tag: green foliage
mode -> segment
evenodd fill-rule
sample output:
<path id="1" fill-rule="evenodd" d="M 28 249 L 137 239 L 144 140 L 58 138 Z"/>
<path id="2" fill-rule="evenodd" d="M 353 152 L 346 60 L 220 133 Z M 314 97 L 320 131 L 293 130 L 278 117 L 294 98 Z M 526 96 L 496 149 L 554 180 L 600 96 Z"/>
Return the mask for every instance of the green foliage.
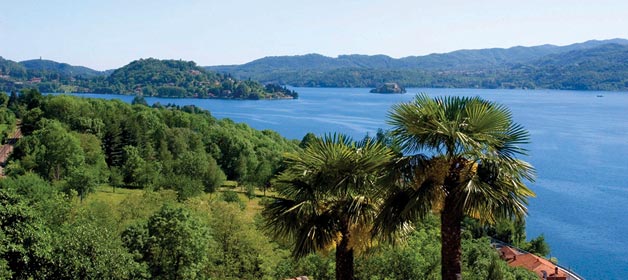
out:
<path id="1" fill-rule="evenodd" d="M 141 277 L 143 273 L 143 269 L 138 263 L 134 261 L 132 256 L 122 245 L 121 239 L 117 235 L 117 233 L 110 228 L 101 226 L 92 221 L 80 219 L 72 223 L 67 225 L 58 233 L 55 242 L 55 248 L 53 252 L 55 258 L 55 262 L 51 269 L 51 278 L 60 279 L 136 279 Z"/>
<path id="2" fill-rule="evenodd" d="M 298 260 L 290 259 L 284 259 L 279 265 L 276 274 L 278 279 L 291 278 L 297 276 L 308 276 L 308 279 L 335 279 L 335 258 L 331 255 L 326 256 L 319 254 L 310 254 Z M 361 275 L 358 267 L 358 276 Z M 363 279 L 369 279 L 368 277 Z M 356 277 L 358 279 L 362 278 Z"/>
<path id="3" fill-rule="evenodd" d="M 143 95 L 135 95 L 135 97 L 133 99 L 131 104 L 134 105 L 139 105 L 148 106 L 148 104 Z"/>
<path id="4" fill-rule="evenodd" d="M 384 83 L 397 83 L 406 87 L 433 88 L 520 88 L 528 89 L 539 88 L 585 90 L 628 90 L 627 69 L 623 63 L 628 57 L 628 47 L 625 40 L 607 40 L 605 41 L 593 41 L 561 47 L 553 46 L 517 47 L 501 49 L 461 50 L 443 54 L 434 54 L 423 56 L 414 56 L 397 59 L 381 55 L 370 56 L 356 55 L 346 55 L 333 58 L 316 55 L 267 57 L 246 64 L 234 66 L 214 66 L 207 69 L 242 77 L 251 78 L 264 83 L 273 82 L 295 86 L 316 87 L 376 87 Z"/>
<path id="5" fill-rule="evenodd" d="M 464 227 L 474 238 L 491 237 L 503 242 L 515 245 L 517 247 L 534 254 L 544 257 L 550 254 L 550 250 L 549 245 L 546 243 L 543 234 L 526 242 L 525 225 L 525 221 L 518 219 L 513 220 L 507 219 L 498 219 L 495 224 L 480 223 L 477 219 L 466 218 L 464 222 Z"/>
<path id="6" fill-rule="evenodd" d="M 21 164 L 27 170 L 33 170 L 43 177 L 50 180 L 58 180 L 65 179 L 72 172 L 76 169 L 85 164 L 85 155 L 76 136 L 71 133 L 58 121 L 54 120 L 42 119 L 38 124 L 39 128 L 30 135 L 23 138 L 16 147 L 18 157 L 22 155 Z"/>
<path id="7" fill-rule="evenodd" d="M 199 195 L 203 193 L 204 189 L 203 182 L 199 180 L 193 179 L 187 176 L 176 175 L 165 179 L 168 183 L 171 189 L 177 191 L 179 201 L 183 201 L 188 199 Z"/>
<path id="8" fill-rule="evenodd" d="M 279 250 L 257 229 L 253 227 L 251 222 L 246 220 L 241 209 L 232 204 L 219 202 L 212 205 L 209 221 L 210 229 L 214 242 L 210 250 L 215 253 L 211 256 L 210 262 L 206 268 L 211 277 L 218 279 L 278 279 L 275 273 L 279 261 L 288 257 L 287 251 Z"/>
<path id="9" fill-rule="evenodd" d="M 131 253 L 135 255 L 137 261 L 144 262 L 147 266 L 152 279 L 196 279 L 201 278 L 200 273 L 203 265 L 206 261 L 209 242 L 208 235 L 208 228 L 201 223 L 186 209 L 165 204 L 155 215 L 151 216 L 147 223 L 128 228 L 122 235 L 122 240 Z"/>
<path id="10" fill-rule="evenodd" d="M 107 182 L 109 177 L 109 169 L 107 165 L 105 160 L 105 156 L 102 150 L 102 144 L 100 140 L 97 135 L 93 134 L 86 133 L 82 133 L 75 136 L 79 139 L 81 148 L 83 152 L 85 159 L 85 164 L 88 168 L 92 172 L 95 179 L 95 182 L 99 184 Z"/>
<path id="11" fill-rule="evenodd" d="M 31 199 L 34 201 L 43 201 L 51 197 L 56 192 L 51 187 L 50 183 L 45 180 L 38 175 L 30 172 L 22 176 L 10 177 L 0 180 L 0 188 L 5 189 L 10 189 L 18 194 Z"/>
<path id="12" fill-rule="evenodd" d="M 512 115 L 506 107 L 479 98 L 455 97 L 431 98 L 423 94 L 416 97 L 413 101 L 392 106 L 389 123 L 393 126 L 392 133 L 406 154 L 392 169 L 392 183 L 376 221 L 376 233 L 382 233 L 386 238 L 408 228 L 408 222 L 421 218 L 435 210 L 440 213 L 442 246 L 441 266 L 443 279 L 455 279 L 461 277 L 461 230 L 464 217 L 469 216 L 486 223 L 494 223 L 500 219 L 522 219 L 527 211 L 526 207 L 528 198 L 535 195 L 524 183 L 533 180 L 534 170 L 532 166 L 516 157 L 526 153 L 520 145 L 528 143 L 530 134 L 522 127 L 512 121 Z M 426 151 L 429 155 L 415 154 Z"/>
<path id="13" fill-rule="evenodd" d="M 43 60 L 31 60 L 18 63 L 0 58 L 0 74 L 9 76 L 9 79 L 0 79 L 0 89 L 7 92 L 33 86 L 44 92 L 88 92 L 134 94 L 140 93 L 146 96 L 255 99 L 274 98 L 298 98 L 298 94 L 276 84 L 313 87 L 375 87 L 381 84 L 395 82 L 406 87 L 461 88 L 537 88 L 591 90 L 628 90 L 627 69 L 623 63 L 628 55 L 628 47 L 625 40 L 615 40 L 592 41 L 566 46 L 554 46 L 516 47 L 505 49 L 460 50 L 444 54 L 435 54 L 394 59 L 387 56 L 344 55 L 334 58 L 313 54 L 299 56 L 267 57 L 238 66 L 216 66 L 201 68 L 190 62 L 175 60 L 140 59 L 112 72 L 101 72 L 83 67 Z M 238 81 L 233 77 L 255 80 L 267 85 L 249 81 Z M 32 78 L 42 79 L 35 82 Z"/>
<path id="14" fill-rule="evenodd" d="M 463 279 L 503 279 L 520 280 L 527 279 L 531 280 L 538 279 L 538 276 L 534 273 L 521 268 L 517 268 L 509 267 L 506 262 L 500 259 L 497 251 L 492 248 L 487 238 L 480 239 L 467 239 L 463 240 Z"/>
<path id="15" fill-rule="evenodd" d="M 39 215 L 47 217 L 41 222 L 52 228 L 56 228 L 63 224 L 71 210 L 71 206 L 67 202 L 67 197 L 59 193 L 55 187 L 35 173 L 29 172 L 21 176 L 9 177 L 0 180 L 0 189 L 4 189 L 12 193 L 15 193 L 21 196 L 21 201 L 29 206 Z"/>
<path id="16" fill-rule="evenodd" d="M 54 78 L 58 78 L 61 76 L 86 77 L 94 77 L 104 75 L 106 73 L 99 71 L 80 66 L 74 66 L 64 63 L 60 63 L 50 60 L 35 59 L 18 62 L 21 65 L 27 70 L 30 77 L 36 77 L 41 76 Z"/>
<path id="17" fill-rule="evenodd" d="M 440 279 L 440 242 L 438 226 L 438 222 L 435 216 L 430 216 L 420 224 L 418 224 L 416 229 L 410 233 L 405 243 L 399 244 L 395 246 L 387 244 L 383 245 L 375 251 L 359 259 L 357 263 L 357 278 L 362 279 L 380 280 L 389 279 Z"/>
<path id="18" fill-rule="evenodd" d="M 178 107 L 170 105 L 151 108 L 144 106 L 132 106 L 118 101 L 94 100 L 63 96 L 42 96 L 35 90 L 22 93 L 15 106 L 24 115 L 22 128 L 25 136 L 20 142 L 7 169 L 7 173 L 17 175 L 33 170 L 46 179 L 58 181 L 64 180 L 75 185 L 67 189 L 75 189 L 82 196 L 87 193 L 79 190 L 79 178 L 88 179 L 97 185 L 112 180 L 114 187 L 147 188 L 166 188 L 179 190 L 181 200 L 207 192 L 214 192 L 227 178 L 260 187 L 267 187 L 271 178 L 282 166 L 282 153 L 298 149 L 294 142 L 286 140 L 275 132 L 254 130 L 243 124 L 236 124 L 229 120 L 216 121 L 209 112 L 190 106 Z M 93 189 L 94 184 L 90 183 L 87 189 Z M 76 175 L 71 181 L 70 174 Z M 111 169 L 116 173 L 110 176 Z"/>
<path id="19" fill-rule="evenodd" d="M 523 249 L 529 252 L 543 257 L 547 256 L 550 252 L 550 248 L 548 244 L 547 244 L 543 235 L 541 235 L 529 241 L 529 243 L 524 246 Z"/>
<path id="20" fill-rule="evenodd" d="M 228 203 L 233 203 L 238 204 L 241 209 L 244 209 L 246 205 L 245 204 L 240 198 L 238 194 L 234 191 L 230 190 L 226 190 L 228 191 L 223 191 L 221 195 L 221 200 Z"/>
<path id="21" fill-rule="evenodd" d="M 9 275 L 16 279 L 45 278 L 47 273 L 45 267 L 52 250 L 52 241 L 46 230 L 45 226 L 41 223 L 36 212 L 27 204 L 24 198 L 14 192 L 13 190 L 2 188 L 0 191 L 0 242 L 0 274 Z"/>
<path id="22" fill-rule="evenodd" d="M 175 98 L 189 97 L 206 98 L 253 99 L 270 98 L 296 98 L 297 94 L 283 87 L 276 86 L 272 87 L 264 86 L 258 83 L 249 81 L 237 81 L 229 76 L 206 71 L 192 62 L 176 60 L 159 60 L 150 58 L 137 60 L 115 71 L 105 79 L 92 79 L 84 84 L 78 83 L 82 87 L 89 88 L 98 93 L 112 93 L 129 94 L 140 92 L 145 96 L 155 96 Z"/>
<path id="23" fill-rule="evenodd" d="M 356 279 L 384 280 L 401 279 L 441 279 L 440 272 L 440 234 L 438 217 L 430 215 L 419 223 L 415 224 L 415 228 L 407 237 L 404 242 L 393 245 L 385 243 L 356 258 Z M 510 268 L 506 262 L 500 259 L 496 250 L 491 247 L 487 238 L 477 239 L 469 238 L 463 240 L 463 279 L 539 279 L 534 273 L 521 268 Z M 292 277 L 303 274 L 315 279 L 334 279 L 334 260 L 333 255 L 310 254 L 298 260 L 285 260 L 278 265 L 278 278 Z"/>
<path id="24" fill-rule="evenodd" d="M 34 87 L 43 92 L 86 92 L 128 94 L 140 94 L 146 96 L 155 96 L 177 98 L 189 97 L 202 98 L 255 99 L 298 98 L 297 93 L 282 86 L 270 84 L 266 85 L 251 81 L 239 81 L 228 75 L 214 73 L 197 66 L 194 62 L 175 60 L 142 59 L 134 61 L 123 67 L 111 72 L 100 72 L 88 68 L 45 60 L 33 60 L 17 63 L 0 58 L 0 74 L 9 76 L 9 79 L 0 79 L 0 90 L 9 90 L 20 89 L 24 87 Z M 146 105 L 140 98 L 133 103 Z"/>
<path id="25" fill-rule="evenodd" d="M 124 182 L 129 186 L 136 188 L 153 188 L 158 178 L 160 167 L 159 162 L 147 162 L 142 156 L 138 148 L 137 147 L 128 145 L 123 148 L 125 157 L 125 162 L 122 168 L 124 176 Z"/>
<path id="26" fill-rule="evenodd" d="M 5 140 L 13 133 L 15 127 L 16 121 L 16 116 L 14 112 L 8 107 L 9 100 L 9 96 L 4 92 L 0 92 L 0 142 L 5 144 Z"/>
<path id="27" fill-rule="evenodd" d="M 91 169 L 84 167 L 78 167 L 80 168 L 73 169 L 71 173 L 70 173 L 66 182 L 66 192 L 75 191 L 77 192 L 82 202 L 88 193 L 94 192 L 97 185 L 97 174 Z"/>
<path id="28" fill-rule="evenodd" d="M 250 200 L 254 198 L 255 196 L 255 187 L 253 185 L 249 184 L 247 184 L 246 186 L 245 184 L 246 194 L 247 198 Z"/>
<path id="29" fill-rule="evenodd" d="M 302 139 L 298 147 L 305 148 L 309 145 L 317 140 L 317 139 L 316 135 L 310 132 L 308 132 Z"/>
<path id="30" fill-rule="evenodd" d="M 204 190 L 207 192 L 214 192 L 218 187 L 222 185 L 226 178 L 225 174 L 223 172 L 218 166 L 216 162 L 212 157 L 201 151 L 197 152 L 187 151 L 180 154 L 178 159 L 175 164 L 174 169 L 174 173 L 181 176 L 185 176 L 193 180 L 199 181 L 203 187 L 200 191 Z"/>
<path id="31" fill-rule="evenodd" d="M 372 199 L 377 187 L 389 172 L 388 159 L 400 153 L 391 151 L 393 141 L 385 131 L 357 143 L 343 138 L 310 139 L 304 150 L 298 147 L 298 141 L 288 141 L 272 131 L 258 131 L 229 120 L 215 120 L 209 112 L 190 106 L 134 106 L 117 101 L 93 100 L 62 96 L 41 96 L 34 90 L 15 100 L 10 110 L 18 112 L 27 128 L 8 166 L 9 177 L 0 181 L 0 277 L 22 279 L 173 279 L 278 279 L 306 275 L 319 279 L 330 279 L 337 272 L 336 261 L 344 258 L 333 247 L 364 252 L 355 256 L 356 274 L 360 279 L 431 279 L 438 270 L 438 221 L 433 216 L 416 225 L 406 244 L 391 245 L 371 241 L 369 229 L 379 199 Z M 271 177 L 278 172 L 282 173 L 271 185 L 277 189 L 268 200 L 266 208 L 278 202 L 301 201 L 299 211 L 283 211 L 288 223 L 309 230 L 308 223 L 316 224 L 318 240 L 295 239 L 291 234 L 271 237 L 261 230 L 259 198 L 254 196 L 255 187 L 267 187 Z M 486 241 L 464 242 L 464 269 L 486 278 L 523 279 L 498 260 Z M 248 208 L 237 193 L 226 190 L 218 199 L 202 193 L 214 191 L 226 178 L 239 180 L 238 184 L 246 187 L 249 197 Z M 300 260 L 290 259 L 290 250 L 295 251 L 295 243 L 316 246 L 322 254 L 303 254 Z M 515 237 L 520 229 L 505 223 L 496 225 L 496 233 Z M 117 189 L 97 185 L 108 182 L 115 187 L 131 187 L 137 190 Z M 352 238 L 340 238 L 348 227 Z M 541 240 L 532 242 L 542 252 Z M 287 152 L 292 153 L 285 162 L 281 156 Z"/>
<path id="32" fill-rule="evenodd" d="M 526 239 L 525 226 L 525 220 L 519 219 L 497 219 L 494 224 L 480 222 L 479 220 L 466 217 L 463 222 L 464 228 L 468 232 L 475 238 L 480 238 L 486 236 L 488 236 L 507 243 L 517 245 L 515 246 L 523 247 Z"/>
<path id="33" fill-rule="evenodd" d="M 376 195 L 381 180 L 384 176 L 386 167 L 393 160 L 393 153 L 386 147 L 370 141 L 356 143 L 344 135 L 330 135 L 312 142 L 300 153 L 286 155 L 287 169 L 278 176 L 276 189 L 280 196 L 265 206 L 263 213 L 266 219 L 266 228 L 277 237 L 290 239 L 293 243 L 293 257 L 300 258 L 312 253 L 324 251 L 334 244 L 336 248 L 336 279 L 354 279 L 354 250 L 360 247 L 353 244 L 361 233 L 367 231 L 374 218 L 379 205 Z"/>
<path id="34" fill-rule="evenodd" d="M 83 203 L 74 203 L 59 196 L 55 188 L 33 173 L 0 181 L 0 262 L 0 275 L 11 275 L 19 279 L 166 279 L 181 277 L 188 279 L 282 279 L 303 275 L 316 279 L 333 279 L 335 272 L 335 254 L 310 254 L 298 260 L 290 258 L 289 249 L 282 240 L 272 240 L 259 229 L 248 214 L 235 204 L 214 201 L 201 197 L 186 200 L 185 204 L 177 204 L 177 194 L 171 190 L 154 191 L 126 190 L 124 195 L 107 192 L 88 197 Z M 436 216 L 430 216 L 415 227 L 406 242 L 395 245 L 381 244 L 356 258 L 356 279 L 438 279 L 439 263 L 439 225 Z M 510 268 L 498 258 L 486 239 L 465 239 L 463 247 L 465 279 L 491 279 L 491 275 L 500 275 L 500 279 L 537 279 L 530 272 Z M 51 205 L 67 209 L 51 216 Z M 120 202 L 109 200 L 114 196 L 120 196 L 124 199 Z"/>
<path id="35" fill-rule="evenodd" d="M 124 230 L 128 226 L 143 222 L 159 210 L 165 204 L 174 204 L 177 200 L 177 193 L 171 190 L 163 190 L 161 191 L 145 191 L 138 193 L 133 193 L 125 196 L 125 197 L 119 204 L 117 208 L 122 225 L 121 225 Z"/>

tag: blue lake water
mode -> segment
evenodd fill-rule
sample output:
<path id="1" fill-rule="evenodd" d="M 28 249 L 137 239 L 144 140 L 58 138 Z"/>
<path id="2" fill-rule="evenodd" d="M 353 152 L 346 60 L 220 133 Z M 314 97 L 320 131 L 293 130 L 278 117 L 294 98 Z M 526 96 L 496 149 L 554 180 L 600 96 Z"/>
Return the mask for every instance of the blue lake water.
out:
<path id="1" fill-rule="evenodd" d="M 537 181 L 530 186 L 538 196 L 530 201 L 527 225 L 528 237 L 534 237 L 542 233 L 551 246 L 552 256 L 557 257 L 561 265 L 571 268 L 587 279 L 628 279 L 628 92 L 592 92 L 536 90 L 424 89 L 408 89 L 409 94 L 397 95 L 368 94 L 368 89 L 306 88 L 294 88 L 301 97 L 297 100 L 248 101 L 146 98 L 148 102 L 172 103 L 180 105 L 192 104 L 207 109 L 217 118 L 229 118 L 237 122 L 244 122 L 258 129 L 272 129 L 289 138 L 300 139 L 309 131 L 319 135 L 331 132 L 344 132 L 359 140 L 367 133 L 373 134 L 379 128 L 387 128 L 386 118 L 391 105 L 411 100 L 416 92 L 424 92 L 431 96 L 452 95 L 478 96 L 505 104 L 512 110 L 515 120 L 526 127 L 532 134 L 532 143 L 528 145 L 529 157 L 525 158 L 537 168 Z M 134 98 L 130 96 L 84 94 L 80 96 L 111 99 L 116 98 L 129 102 Z"/>

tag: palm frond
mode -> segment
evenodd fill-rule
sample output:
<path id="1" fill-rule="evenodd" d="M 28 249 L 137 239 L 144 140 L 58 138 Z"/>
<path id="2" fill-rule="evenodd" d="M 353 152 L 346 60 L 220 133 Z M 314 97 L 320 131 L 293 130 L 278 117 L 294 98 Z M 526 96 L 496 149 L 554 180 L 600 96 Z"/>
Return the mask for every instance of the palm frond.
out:
<path id="1" fill-rule="evenodd" d="M 525 181 L 534 181 L 534 170 L 532 166 L 516 157 L 528 152 L 521 146 L 529 143 L 530 137 L 528 132 L 520 125 L 513 123 L 511 111 L 505 106 L 476 97 L 461 97 L 455 96 L 431 98 L 424 94 L 420 94 L 411 102 L 393 106 L 389 115 L 389 124 L 393 127 L 391 132 L 398 140 L 406 153 L 414 153 L 423 149 L 429 149 L 433 156 L 449 162 L 449 166 L 443 164 L 440 168 L 418 169 L 408 162 L 408 169 L 429 173 L 449 173 L 445 195 L 452 198 L 455 203 L 448 207 L 456 207 L 468 214 L 477 217 L 482 216 L 489 221 L 498 216 L 520 216 L 526 213 L 527 198 L 535 194 L 525 186 Z M 396 203 L 409 203 L 403 207 L 414 207 L 425 210 L 425 206 L 405 197 L 405 200 Z M 400 215 L 401 206 L 391 206 L 389 216 Z M 399 177 L 416 181 L 426 180 L 427 176 L 412 176 Z M 390 199 L 401 199 L 394 192 Z"/>
<path id="2" fill-rule="evenodd" d="M 323 250 L 331 245 L 337 240 L 342 228 L 360 228 L 371 223 L 374 219 L 381 200 L 373 197 L 386 172 L 384 168 L 388 166 L 395 154 L 387 147 L 371 140 L 355 142 L 345 135 L 339 134 L 330 134 L 311 142 L 301 153 L 287 154 L 285 160 L 287 168 L 273 180 L 280 198 L 266 205 L 263 213 L 266 220 L 265 228 L 276 236 L 289 238 L 294 241 L 293 256 L 300 257 L 312 252 Z"/>
<path id="3" fill-rule="evenodd" d="M 308 254 L 323 250 L 329 247 L 329 245 L 337 241 L 338 237 L 338 225 L 336 217 L 335 217 L 329 213 L 323 213 L 320 215 L 314 216 L 304 221 L 301 227 L 299 227 L 295 235 L 295 245 L 292 252 L 293 256 L 298 259 L 308 255 Z"/>

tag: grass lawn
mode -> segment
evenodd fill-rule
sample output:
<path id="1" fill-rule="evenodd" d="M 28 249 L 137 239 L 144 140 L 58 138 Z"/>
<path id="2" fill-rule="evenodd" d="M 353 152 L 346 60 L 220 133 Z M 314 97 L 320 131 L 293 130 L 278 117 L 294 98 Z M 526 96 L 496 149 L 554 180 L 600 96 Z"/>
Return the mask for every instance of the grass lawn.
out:
<path id="1" fill-rule="evenodd" d="M 106 185 L 98 186 L 94 193 L 87 195 L 85 202 L 98 201 L 105 202 L 113 206 L 115 205 L 119 205 L 128 195 L 133 194 L 140 194 L 144 192 L 143 190 L 139 189 L 134 189 L 116 188 L 115 190 L 110 186 Z"/>
<path id="2" fill-rule="evenodd" d="M 207 193 L 200 195 L 201 200 L 211 201 L 219 199 L 222 193 L 228 191 L 233 191 L 237 193 L 239 198 L 245 206 L 244 211 L 245 217 L 252 220 L 254 216 L 262 211 L 263 207 L 261 203 L 264 196 L 262 191 L 258 189 L 255 189 L 255 196 L 250 199 L 247 197 L 245 188 L 238 187 L 237 181 L 227 181 L 222 187 L 218 188 L 216 192 L 211 194 Z M 145 190 L 137 189 L 116 188 L 115 191 L 111 186 L 104 185 L 97 187 L 95 192 L 88 195 L 81 205 L 88 205 L 94 202 L 105 203 L 116 209 L 124 199 L 131 195 L 142 195 Z M 267 191 L 265 196 L 271 197 L 277 194 L 271 191 Z"/>

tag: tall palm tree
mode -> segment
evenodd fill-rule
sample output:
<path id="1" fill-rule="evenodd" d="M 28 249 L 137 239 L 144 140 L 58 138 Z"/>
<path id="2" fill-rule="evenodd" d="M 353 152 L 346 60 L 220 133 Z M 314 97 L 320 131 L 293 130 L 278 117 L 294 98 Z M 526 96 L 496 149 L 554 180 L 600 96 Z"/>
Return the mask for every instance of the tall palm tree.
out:
<path id="1" fill-rule="evenodd" d="M 513 122 L 511 112 L 504 106 L 475 97 L 445 97 L 432 99 L 425 95 L 418 95 L 412 102 L 399 104 L 392 108 L 388 122 L 393 126 L 392 133 L 400 143 L 406 156 L 398 161 L 394 179 L 395 185 L 390 188 L 376 220 L 375 233 L 385 235 L 407 229 L 411 222 L 432 212 L 440 213 L 441 223 L 441 271 L 443 280 L 461 279 L 461 223 L 465 215 L 490 223 L 501 217 L 512 218 L 522 218 L 527 212 L 527 198 L 535 195 L 523 182 L 534 179 L 533 166 L 515 157 L 526 152 L 520 145 L 529 142 L 529 134 L 523 127 Z"/>
<path id="2" fill-rule="evenodd" d="M 334 246 L 336 250 L 336 279 L 354 279 L 354 250 L 357 236 L 369 231 L 378 209 L 379 200 L 374 197 L 377 185 L 386 172 L 386 167 L 393 158 L 393 153 L 386 147 L 373 141 L 367 140 L 357 143 L 342 135 L 332 135 L 312 142 L 300 153 L 286 155 L 287 169 L 278 176 L 275 182 L 278 195 L 262 212 L 266 219 L 266 228 L 279 237 L 287 237 L 294 241 L 293 254 L 297 259 L 313 252 L 325 250 Z"/>

